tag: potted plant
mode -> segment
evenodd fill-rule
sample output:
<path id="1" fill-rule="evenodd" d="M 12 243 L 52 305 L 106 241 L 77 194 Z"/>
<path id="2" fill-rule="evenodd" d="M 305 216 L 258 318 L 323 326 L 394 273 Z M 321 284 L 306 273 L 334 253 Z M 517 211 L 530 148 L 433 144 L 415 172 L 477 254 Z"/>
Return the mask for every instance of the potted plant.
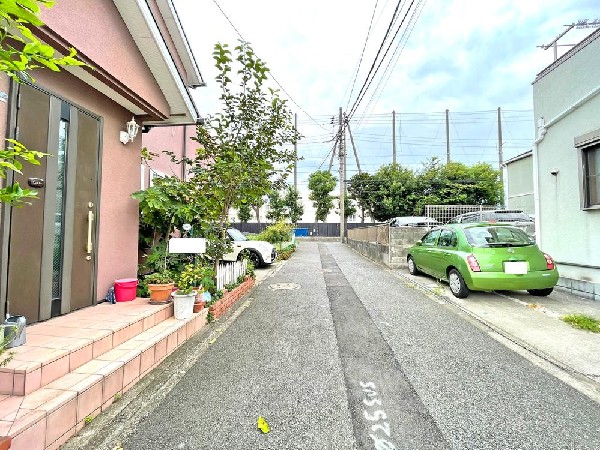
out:
<path id="1" fill-rule="evenodd" d="M 150 295 L 150 302 L 164 302 L 168 301 L 173 290 L 174 282 L 172 275 L 167 270 L 162 272 L 156 272 L 148 275 L 143 279 L 147 284 Z"/>
<path id="2" fill-rule="evenodd" d="M 203 266 L 199 264 L 187 264 L 179 275 L 178 285 L 193 286 L 193 289 L 197 292 L 194 304 L 194 312 L 199 312 L 206 304 L 207 297 L 210 298 L 209 290 L 211 290 L 214 285 L 214 270 L 209 266 Z"/>
<path id="3" fill-rule="evenodd" d="M 192 282 L 179 278 L 177 290 L 173 292 L 174 310 L 174 316 L 176 319 L 183 320 L 189 318 L 193 313 L 194 302 L 195 302 L 197 291 L 194 290 L 193 282 Z"/>

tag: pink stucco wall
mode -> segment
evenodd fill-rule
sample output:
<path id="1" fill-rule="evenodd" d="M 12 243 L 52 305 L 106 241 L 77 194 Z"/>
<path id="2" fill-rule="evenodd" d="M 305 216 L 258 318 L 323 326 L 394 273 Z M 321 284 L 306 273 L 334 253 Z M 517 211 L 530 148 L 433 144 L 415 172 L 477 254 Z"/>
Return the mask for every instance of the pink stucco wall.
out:
<path id="1" fill-rule="evenodd" d="M 140 151 L 142 145 L 141 132 L 134 141 L 124 146 L 119 140 L 119 132 L 125 128 L 125 123 L 131 119 L 131 113 L 76 78 L 65 72 L 57 74 L 50 71 L 43 71 L 35 74 L 37 84 L 65 99 L 103 118 L 102 174 L 98 223 L 99 229 L 98 254 L 98 277 L 97 292 L 98 298 L 103 298 L 115 279 L 135 277 L 137 273 L 138 223 L 138 204 L 130 195 L 139 189 Z"/>
<path id="2" fill-rule="evenodd" d="M 170 176 L 176 176 L 183 179 L 182 165 L 172 163 L 169 156 L 162 154 L 162 151 L 172 151 L 179 158 L 183 157 L 184 145 L 187 149 L 187 157 L 192 159 L 198 143 L 190 139 L 196 135 L 196 127 L 193 125 L 185 126 L 161 127 L 154 127 L 147 133 L 143 134 L 142 143 L 150 151 L 161 155 L 148 163 L 150 168 L 163 174 Z M 145 170 L 145 182 L 144 184 L 147 188 L 149 180 L 149 171 Z"/>
<path id="3" fill-rule="evenodd" d="M 109 0 L 59 0 L 52 9 L 42 8 L 42 18 L 46 26 L 58 34 L 84 55 L 92 60 L 95 67 L 101 67 L 168 117 L 170 111 L 168 103 L 148 67 L 113 2 Z"/>

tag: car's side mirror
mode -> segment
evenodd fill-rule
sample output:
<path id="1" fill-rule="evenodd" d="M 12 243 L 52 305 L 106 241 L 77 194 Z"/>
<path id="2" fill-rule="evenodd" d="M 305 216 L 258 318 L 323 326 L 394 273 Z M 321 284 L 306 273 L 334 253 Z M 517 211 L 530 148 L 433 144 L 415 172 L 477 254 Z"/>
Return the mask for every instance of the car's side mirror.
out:
<path id="1" fill-rule="evenodd" d="M 422 245 L 422 241 L 420 240 L 418 240 L 415 244 L 416 246 L 420 246 Z"/>

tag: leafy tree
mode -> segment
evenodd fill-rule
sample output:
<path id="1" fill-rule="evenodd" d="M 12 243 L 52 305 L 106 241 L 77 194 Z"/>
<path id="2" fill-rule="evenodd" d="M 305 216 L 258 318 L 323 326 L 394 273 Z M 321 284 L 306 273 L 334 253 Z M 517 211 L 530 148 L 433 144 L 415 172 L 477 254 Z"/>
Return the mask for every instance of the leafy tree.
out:
<path id="1" fill-rule="evenodd" d="M 331 194 L 337 183 L 337 180 L 330 172 L 322 170 L 324 171 L 316 171 L 309 176 L 309 182 L 308 186 L 310 191 L 309 199 L 313 202 L 313 206 L 316 210 L 315 217 L 316 222 L 325 221 L 329 213 L 334 206 L 334 198 Z"/>
<path id="2" fill-rule="evenodd" d="M 268 211 L 266 215 L 267 219 L 274 223 L 279 221 L 283 219 L 286 214 L 286 206 L 284 198 L 281 197 L 279 191 L 273 190 L 268 195 Z"/>
<path id="3" fill-rule="evenodd" d="M 176 177 L 159 177 L 154 179 L 153 187 L 131 194 L 133 198 L 139 200 L 140 222 L 141 229 L 140 234 L 145 230 L 150 242 L 146 242 L 150 247 L 164 249 L 162 271 L 167 271 L 167 258 L 166 243 L 163 248 L 160 244 L 165 241 L 175 228 L 180 228 L 185 223 L 189 223 L 196 227 L 200 226 L 199 219 L 203 212 L 200 200 L 205 196 L 194 190 L 195 186 Z"/>
<path id="4" fill-rule="evenodd" d="M 34 69 L 47 68 L 53 71 L 60 71 L 61 67 L 86 65 L 75 57 L 76 51 L 72 48 L 69 55 L 56 58 L 54 49 L 50 46 L 42 43 L 33 33 L 32 29 L 45 25 L 40 18 L 41 6 L 52 7 L 55 2 L 50 0 L 1 0 L 0 5 L 0 71 L 4 73 L 17 82 L 35 82 L 30 73 Z M 47 154 L 27 148 L 15 140 L 7 139 L 9 146 L 5 149 L 0 149 L 0 178 L 6 178 L 8 169 L 20 173 L 23 167 L 23 162 L 39 166 L 39 160 Z M 37 198 L 37 192 L 29 189 L 22 189 L 17 181 L 13 184 L 0 188 L 0 202 L 7 203 L 19 207 L 30 203 L 26 200 Z"/>
<path id="5" fill-rule="evenodd" d="M 415 206 L 421 195 L 414 172 L 410 169 L 397 164 L 389 164 L 381 167 L 371 178 L 369 191 L 372 217 L 379 221 L 384 221 L 396 216 L 407 216 L 414 215 Z"/>
<path id="6" fill-rule="evenodd" d="M 213 55 L 219 73 L 216 78 L 221 91 L 222 112 L 207 117 L 203 124 L 198 125 L 195 140 L 200 144 L 193 159 L 186 159 L 193 177 L 189 181 L 197 192 L 202 192 L 203 221 L 216 223 L 221 232 L 221 238 L 225 240 L 225 227 L 230 209 L 237 208 L 243 204 L 258 205 L 269 191 L 282 189 L 286 177 L 291 171 L 294 161 L 294 151 L 287 145 L 300 138 L 294 127 L 291 112 L 275 90 L 264 87 L 269 68 L 257 57 L 248 43 L 241 41 L 235 48 L 237 55 L 233 56 L 227 44 L 216 44 Z M 233 72 L 237 75 L 237 90 L 234 85 Z"/>
<path id="7" fill-rule="evenodd" d="M 503 193 L 500 172 L 487 163 L 478 163 L 472 166 L 468 166 L 462 163 L 454 162 L 443 164 L 435 157 L 425 162 L 424 168 L 418 176 L 418 181 L 422 191 L 422 198 L 417 202 L 416 209 L 421 211 L 424 205 L 431 204 L 447 205 L 454 204 L 477 205 L 496 205 L 500 203 Z"/>
<path id="8" fill-rule="evenodd" d="M 238 217 L 240 221 L 240 222 L 245 223 L 249 221 L 251 217 L 251 206 L 246 203 L 242 203 L 238 208 Z"/>
<path id="9" fill-rule="evenodd" d="M 344 209 L 345 217 L 346 219 L 356 214 L 357 210 L 356 206 L 354 204 L 353 200 L 348 196 L 345 197 L 344 205 Z M 339 197 L 338 200 L 338 215 L 339 213 L 339 208 Z"/>
<path id="10" fill-rule="evenodd" d="M 293 224 L 297 224 L 302 217 L 304 213 L 304 207 L 299 194 L 298 190 L 292 186 L 288 186 L 285 194 L 284 201 L 288 217 Z"/>
<path id="11" fill-rule="evenodd" d="M 364 223 L 366 215 L 372 216 L 372 212 L 373 199 L 371 194 L 373 193 L 374 189 L 373 177 L 367 173 L 362 173 L 360 174 L 356 174 L 352 176 L 348 185 L 348 192 L 351 198 L 355 201 L 357 206 L 360 211 L 361 222 Z"/>

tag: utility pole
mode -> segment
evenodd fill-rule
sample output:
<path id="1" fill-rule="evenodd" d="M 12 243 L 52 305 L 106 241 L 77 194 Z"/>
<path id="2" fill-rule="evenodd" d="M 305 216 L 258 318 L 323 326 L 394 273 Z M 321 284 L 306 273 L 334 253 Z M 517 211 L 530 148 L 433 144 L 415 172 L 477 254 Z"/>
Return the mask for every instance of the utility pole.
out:
<path id="1" fill-rule="evenodd" d="M 498 152 L 499 166 L 499 170 L 502 170 L 503 158 L 503 145 L 502 130 L 501 113 L 501 109 L 499 106 L 497 110 L 498 134 Z"/>
<path id="2" fill-rule="evenodd" d="M 446 144 L 447 156 L 446 163 L 450 163 L 450 142 L 449 121 L 449 110 L 447 109 L 445 110 L 446 128 Z"/>
<path id="3" fill-rule="evenodd" d="M 392 113 L 392 120 L 393 124 L 392 133 L 392 137 L 393 143 L 392 141 L 393 155 L 392 162 L 395 166 L 396 162 L 396 116 L 395 109 Z"/>
<path id="4" fill-rule="evenodd" d="M 294 188 L 297 192 L 297 165 L 298 161 L 297 150 L 297 139 L 294 139 L 294 159 L 295 157 L 294 164 Z M 294 113 L 294 132 L 297 133 L 297 113 Z"/>
<path id="5" fill-rule="evenodd" d="M 339 151 L 338 151 L 340 163 L 340 167 L 339 171 L 340 175 L 340 193 L 339 197 L 340 219 L 340 236 L 342 243 L 345 236 L 345 183 L 345 160 L 344 137 L 345 134 L 342 113 L 342 109 L 340 106 L 339 111 Z"/>
<path id="6" fill-rule="evenodd" d="M 498 150 L 499 168 L 501 180 L 503 179 L 503 166 L 502 168 L 503 162 L 503 145 L 502 130 L 501 113 L 501 109 L 499 106 L 497 110 L 498 134 Z M 504 196 L 502 194 L 501 201 L 501 205 L 503 206 L 505 205 Z"/>

